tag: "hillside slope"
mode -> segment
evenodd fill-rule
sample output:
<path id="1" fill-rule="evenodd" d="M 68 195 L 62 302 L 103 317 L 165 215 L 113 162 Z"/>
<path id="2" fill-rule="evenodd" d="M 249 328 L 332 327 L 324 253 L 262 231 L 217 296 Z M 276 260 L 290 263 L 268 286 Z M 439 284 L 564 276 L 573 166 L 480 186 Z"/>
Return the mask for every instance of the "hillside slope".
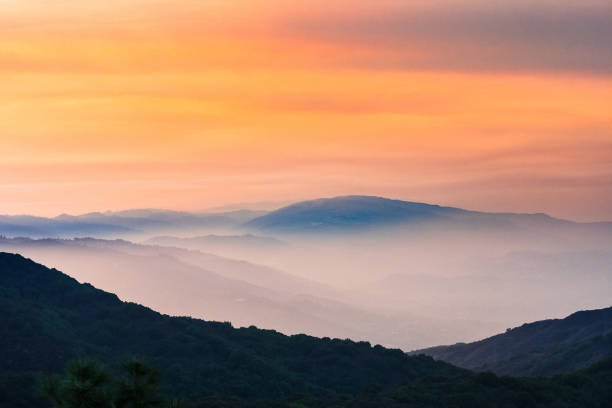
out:
<path id="1" fill-rule="evenodd" d="M 135 244 L 123 240 L 75 239 L 56 239 L 0 238 L 0 251 L 20 254 L 37 262 L 60 270 L 81 282 L 88 282 L 100 289 L 114 293 L 124 300 L 146 305 L 164 314 L 192 317 L 218 321 L 229 321 L 235 326 L 255 326 L 288 334 L 306 333 L 314 336 L 346 338 L 362 340 L 407 350 L 430 345 L 447 332 L 450 322 L 425 319 L 407 313 L 391 315 L 364 308 L 334 288 L 272 268 L 186 249 Z"/>
<path id="2" fill-rule="evenodd" d="M 203 321 L 186 317 L 171 317 L 160 314 L 140 305 L 122 302 L 114 295 L 79 282 L 56 270 L 47 268 L 15 254 L 0 253 L 0 365 L 0 400 L 12 406 L 39 406 L 34 391 L 33 373 L 60 371 L 67 361 L 79 356 L 90 356 L 110 363 L 123 356 L 135 355 L 144 357 L 161 369 L 172 394 L 196 398 L 212 395 L 232 395 L 245 398 L 278 398 L 296 394 L 323 396 L 357 392 L 369 384 L 389 386 L 427 375 L 444 375 L 463 372 L 445 363 L 437 362 L 428 357 L 411 357 L 400 351 L 346 340 L 320 339 L 304 335 L 288 336 L 255 328 L 234 329 L 229 324 Z"/>
<path id="3" fill-rule="evenodd" d="M 577 312 L 563 319 L 552 319 L 526 324 L 503 333 L 474 343 L 434 347 L 416 351 L 410 354 L 425 354 L 461 367 L 482 371 L 489 370 L 500 374 L 521 375 L 547 375 L 570 371 L 588 366 L 604 358 L 612 356 L 612 308 Z"/>
<path id="4" fill-rule="evenodd" d="M 496 408 L 609 408 L 612 400 L 612 359 L 607 359 L 583 370 L 550 378 L 544 377 L 499 377 L 491 373 L 467 373 L 458 377 L 428 377 L 388 390 L 374 390 L 362 393 L 339 404 L 333 404 L 328 408 L 354 408 L 358 407 L 377 408 Z M 196 408 L 209 408 L 206 404 Z"/>

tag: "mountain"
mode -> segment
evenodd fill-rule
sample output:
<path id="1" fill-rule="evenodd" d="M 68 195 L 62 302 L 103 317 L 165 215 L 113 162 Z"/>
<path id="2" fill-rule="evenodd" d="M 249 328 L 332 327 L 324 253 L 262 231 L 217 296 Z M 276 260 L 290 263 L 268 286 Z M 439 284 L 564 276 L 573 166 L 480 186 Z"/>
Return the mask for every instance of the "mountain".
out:
<path id="1" fill-rule="evenodd" d="M 423 203 L 395 200 L 381 197 L 356 195 L 319 199 L 295 203 L 270 212 L 243 209 L 221 212 L 190 212 L 152 209 L 140 209 L 112 212 L 95 212 L 79 215 L 64 214 L 50 218 L 22 215 L 0 215 L 0 235 L 12 237 L 20 236 L 39 237 L 97 237 L 104 238 L 131 237 L 148 238 L 163 234 L 177 237 L 198 236 L 195 240 L 205 241 L 209 244 L 228 243 L 229 240 L 253 243 L 263 237 L 253 237 L 244 233 L 253 232 L 285 233 L 344 232 L 359 231 L 384 227 L 396 227 L 409 224 L 413 227 L 437 224 L 453 229 L 503 229 L 511 231 L 537 230 L 555 228 L 555 234 L 567 231 L 596 233 L 608 239 L 612 238 L 612 222 L 578 223 L 555 218 L 542 214 L 488 213 Z M 234 238 L 224 238 L 231 234 Z"/>
<path id="2" fill-rule="evenodd" d="M 148 209 L 137 209 L 114 212 L 90 213 L 77 216 L 65 215 L 57 216 L 54 220 L 65 222 L 94 222 L 113 225 L 117 225 L 140 231 L 154 231 L 194 229 L 209 227 L 232 227 L 266 213 L 262 211 L 239 210 L 213 213 L 194 213 L 179 211 Z"/>
<path id="3" fill-rule="evenodd" d="M 72 219 L 48 218 L 25 215 L 7 216 L 9 215 L 0 215 L 0 235 L 9 236 L 26 236 L 37 237 L 60 236 L 82 236 L 95 235 L 99 236 L 110 235 L 117 235 L 133 233 L 133 229 L 129 227 L 115 224 L 82 219 L 79 223 Z"/>
<path id="4" fill-rule="evenodd" d="M 539 229 L 556 228 L 556 233 L 568 228 L 574 231 L 588 231 L 604 235 L 608 238 L 612 237 L 612 223 L 578 223 L 554 218 L 544 214 L 489 213 L 415 202 L 404 201 L 372 196 L 359 196 L 355 195 L 321 199 L 299 202 L 279 209 L 253 219 L 244 224 L 245 228 L 256 231 L 289 233 L 358 231 L 384 227 L 397 227 L 408 224 L 412 226 L 423 226 L 435 224 L 450 228 L 477 230 L 482 229 L 504 229 L 511 232 L 527 229 Z"/>
<path id="5" fill-rule="evenodd" d="M 563 319 L 551 319 L 527 324 L 508 330 L 504 333 L 473 343 L 434 347 L 416 351 L 410 354 L 425 354 L 461 367 L 482 371 L 492 371 L 496 373 L 510 375 L 547 375 L 570 371 L 588 366 L 606 357 L 612 357 L 612 308 L 577 312 Z"/>
<path id="6" fill-rule="evenodd" d="M 266 253 L 273 251 L 283 251 L 288 249 L 288 243 L 275 238 L 250 234 L 234 235 L 229 235 L 207 234 L 209 235 L 190 237 L 159 236 L 148 239 L 142 243 L 146 244 L 165 246 L 171 246 L 210 252 L 220 255 L 235 258 L 242 259 L 246 257 L 254 257 L 259 254 Z"/>
<path id="7" fill-rule="evenodd" d="M 105 290 L 113 291 L 123 299 L 153 306 L 162 312 L 175 315 L 189 315 L 212 320 L 230 321 L 239 326 L 252 324 L 289 333 L 304 332 L 331 335 L 359 335 L 346 326 L 357 326 L 357 321 L 367 319 L 366 314 L 335 302 L 325 300 L 322 296 L 335 294 L 334 289 L 271 268 L 199 252 L 175 248 L 140 245 L 120 240 L 111 241 L 86 238 L 69 240 L 53 239 L 4 238 L 0 240 L 0 250 L 23 254 L 42 263 L 62 269 L 81 282 L 89 282 Z M 303 306 L 305 296 L 313 297 L 323 304 L 323 312 L 314 311 L 307 305 Z M 354 319 L 356 324 L 348 323 Z"/>
<path id="8" fill-rule="evenodd" d="M 113 366 L 123 357 L 138 356 L 160 370 L 165 385 L 162 391 L 165 395 L 188 398 L 194 408 L 347 408 L 351 407 L 420 408 L 448 407 L 467 408 L 536 407 L 607 408 L 612 395 L 612 359 L 602 361 L 583 371 L 551 378 L 522 378 L 498 377 L 491 373 L 473 373 L 422 355 L 415 356 L 363 342 L 325 338 L 320 339 L 304 335 L 286 336 L 276 332 L 253 327 L 237 329 L 226 323 L 209 322 L 187 317 L 169 317 L 137 304 L 122 302 L 113 294 L 101 291 L 88 284 L 82 284 L 54 269 L 50 269 L 15 254 L 0 253 L 0 401 L 0 405 L 13 408 L 50 407 L 50 403 L 38 392 L 40 379 L 45 375 L 61 372 L 67 361 L 84 355 Z"/>
<path id="9" fill-rule="evenodd" d="M 256 326 L 289 334 L 304 333 L 324 337 L 334 337 L 373 341 L 380 344 L 409 349 L 430 345 L 435 341 L 456 341 L 449 327 L 459 326 L 458 330 L 467 331 L 462 320 L 435 320 L 408 313 L 387 313 L 362 307 L 357 299 L 347 298 L 344 292 L 318 282 L 295 276 L 277 269 L 192 250 L 178 248 L 136 244 L 121 240 L 106 240 L 86 238 L 62 239 L 0 238 L 0 251 L 19 253 L 41 263 L 61 270 L 81 282 L 88 282 L 101 289 L 115 293 L 122 299 L 150 306 L 163 313 L 174 315 L 186 315 L 209 320 L 229 321 L 236 326 Z M 490 328 L 483 328 L 475 335 L 481 337 L 495 331 Z"/>
<path id="10" fill-rule="evenodd" d="M 18 236 L 41 237 L 110 237 L 148 235 L 163 233 L 178 233 L 211 231 L 232 229 L 266 212 L 260 211 L 253 211 L 243 210 L 215 213 L 193 213 L 177 211 L 146 209 L 114 212 L 97 212 L 80 215 L 70 215 L 64 214 L 51 218 L 18 215 L 12 216 L 0 215 L 0 235 L 12 237 Z"/>
<path id="11" fill-rule="evenodd" d="M 365 228 L 382 225 L 412 221 L 422 221 L 468 212 L 455 208 L 396 200 L 370 196 L 345 196 L 340 197 L 313 200 L 296 203 L 271 212 L 247 222 L 246 227 L 259 230 L 298 231 L 311 231 Z"/>
<path id="12" fill-rule="evenodd" d="M 304 335 L 287 336 L 253 327 L 237 329 L 226 323 L 208 322 L 188 317 L 168 317 L 137 304 L 121 302 L 116 295 L 99 290 L 88 284 L 82 284 L 57 270 L 48 268 L 15 254 L 0 253 L 0 366 L 0 401 L 11 407 L 44 406 L 34 393 L 36 373 L 60 371 L 67 361 L 79 356 L 87 356 L 111 363 L 122 356 L 135 355 L 143 357 L 161 369 L 169 389 L 173 394 L 194 398 L 216 395 L 230 395 L 246 398 L 277 398 L 300 394 L 320 397 L 356 393 L 367 385 L 389 386 L 428 375 L 456 375 L 464 371 L 423 356 L 411 357 L 400 351 L 347 340 L 320 339 Z"/>

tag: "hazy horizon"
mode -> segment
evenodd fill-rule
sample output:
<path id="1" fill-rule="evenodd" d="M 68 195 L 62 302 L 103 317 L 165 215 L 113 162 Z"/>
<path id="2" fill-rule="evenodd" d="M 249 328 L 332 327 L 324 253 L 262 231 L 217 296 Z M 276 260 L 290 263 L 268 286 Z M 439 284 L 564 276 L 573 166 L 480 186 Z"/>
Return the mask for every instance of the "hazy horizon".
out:
<path id="1" fill-rule="evenodd" d="M 71 213 L 64 211 L 57 213 L 29 213 L 25 212 L 9 213 L 0 213 L 0 216 L 21 216 L 28 215 L 46 218 L 55 218 L 63 215 L 76 216 L 82 216 L 92 214 L 108 214 L 135 211 L 159 211 L 182 212 L 196 214 L 205 214 L 224 213 L 243 210 L 270 212 L 294 204 L 309 201 L 350 196 L 368 196 L 415 203 L 420 203 L 445 207 L 459 208 L 464 210 L 495 214 L 544 214 L 554 218 L 581 223 L 612 222 L 612 216 L 608 219 L 600 219 L 589 217 L 585 215 L 574 217 L 564 217 L 545 211 L 532 210 L 534 211 L 500 210 L 493 208 L 485 208 L 463 207 L 450 203 L 428 202 L 414 198 L 402 198 L 380 195 L 372 195 L 352 193 L 348 194 L 310 197 L 306 196 L 300 199 L 279 201 L 231 202 L 218 204 L 210 206 L 206 205 L 199 207 L 154 207 L 150 206 L 138 207 L 123 207 L 99 209 L 92 209 L 82 212 Z"/>
<path id="2" fill-rule="evenodd" d="M 576 310 L 609 307 L 612 278 L 608 271 L 612 256 L 612 223 L 574 223 L 538 214 L 490 213 L 368 196 L 344 196 L 302 202 L 270 212 L 173 213 L 146 211 L 123 215 L 98 213 L 49 220 L 7 219 L 0 226 L 0 250 L 19 253 L 128 300 L 146 305 L 163 313 L 230 322 L 238 326 L 252 325 L 289 334 L 306 333 L 322 337 L 352 338 L 409 350 L 443 344 L 478 340 L 523 323 L 566 315 Z"/>

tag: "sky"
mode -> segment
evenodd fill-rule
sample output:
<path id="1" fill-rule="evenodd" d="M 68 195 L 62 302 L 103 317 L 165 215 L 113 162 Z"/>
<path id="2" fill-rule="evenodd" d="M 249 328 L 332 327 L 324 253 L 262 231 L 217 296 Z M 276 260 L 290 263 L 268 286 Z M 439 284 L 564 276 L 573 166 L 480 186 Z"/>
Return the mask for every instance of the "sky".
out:
<path id="1" fill-rule="evenodd" d="M 282 202 L 347 194 L 368 194 L 489 211 L 540 212 L 581 221 L 612 220 L 612 8 L 608 0 L 469 1 L 339 0 L 106 0 L 102 2 L 75 0 L 0 0 L 0 213 L 49 215 L 146 207 L 197 210 L 238 202 Z"/>

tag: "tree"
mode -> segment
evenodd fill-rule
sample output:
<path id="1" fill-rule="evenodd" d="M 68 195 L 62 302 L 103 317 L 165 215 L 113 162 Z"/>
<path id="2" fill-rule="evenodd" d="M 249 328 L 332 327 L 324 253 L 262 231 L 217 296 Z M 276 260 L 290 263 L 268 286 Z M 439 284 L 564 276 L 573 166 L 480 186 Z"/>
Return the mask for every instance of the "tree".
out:
<path id="1" fill-rule="evenodd" d="M 43 384 L 43 390 L 52 401 L 56 408 L 113 408 L 113 396 L 109 386 L 109 376 L 106 370 L 96 362 L 91 360 L 78 360 L 69 364 L 65 378 L 51 377 Z"/>
<path id="2" fill-rule="evenodd" d="M 186 404 L 179 400 L 165 401 L 159 394 L 160 377 L 157 371 L 142 361 L 134 358 L 130 358 L 122 363 L 120 375 L 112 378 L 104 367 L 92 360 L 82 359 L 69 363 L 64 377 L 50 377 L 43 384 L 43 391 L 52 402 L 56 408 L 187 408 Z"/>
<path id="3" fill-rule="evenodd" d="M 159 376 L 158 372 L 145 364 L 140 360 L 132 358 L 122 363 L 122 368 L 124 373 L 124 377 L 119 383 L 116 389 L 115 404 L 117 408 L 152 408 L 161 407 L 165 404 L 163 400 L 158 394 L 159 380 Z"/>

